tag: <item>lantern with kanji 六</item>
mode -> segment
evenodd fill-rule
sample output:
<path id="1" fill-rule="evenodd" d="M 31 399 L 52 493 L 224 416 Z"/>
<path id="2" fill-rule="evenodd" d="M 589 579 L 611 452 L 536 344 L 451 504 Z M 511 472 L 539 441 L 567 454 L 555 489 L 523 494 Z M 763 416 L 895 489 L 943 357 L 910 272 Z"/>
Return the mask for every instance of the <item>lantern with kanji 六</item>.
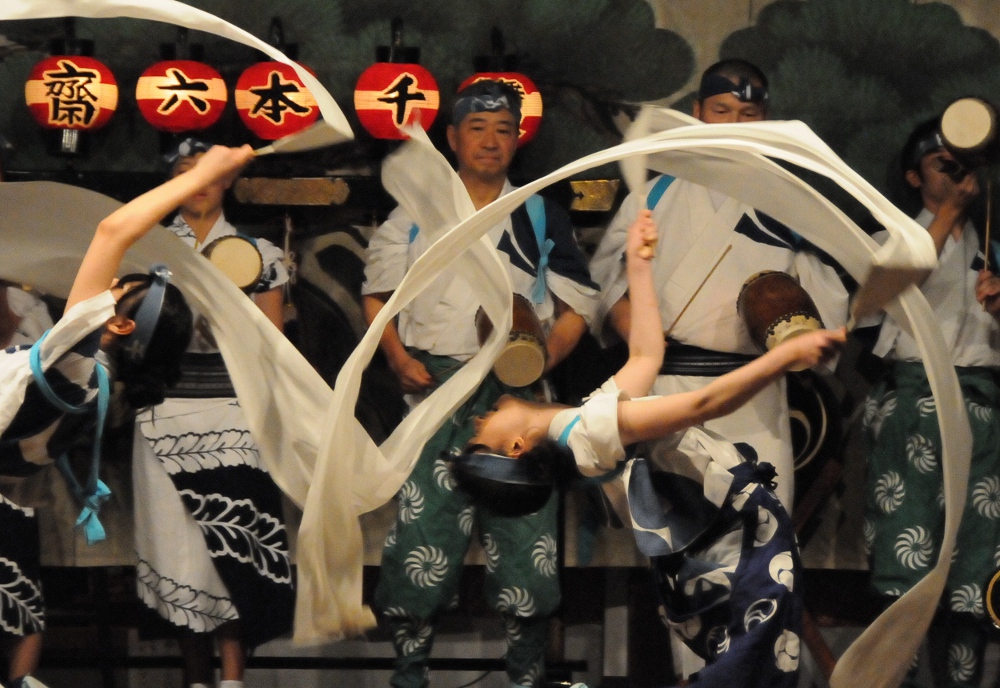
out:
<path id="1" fill-rule="evenodd" d="M 378 46 L 376 53 L 376 62 L 364 71 L 358 79 L 354 93 L 354 104 L 360 122 L 371 135 L 380 139 L 404 139 L 408 137 L 397 128 L 418 121 L 426 131 L 432 125 L 440 105 L 440 97 L 438 85 L 429 71 L 418 64 L 420 48 L 404 46 L 402 42 L 402 22 L 397 18 L 392 21 L 392 46 Z"/>
<path id="2" fill-rule="evenodd" d="M 521 118 L 518 145 L 523 145 L 534 138 L 540 125 L 543 109 L 541 93 L 531 79 L 522 73 L 516 71 L 517 63 L 516 55 L 505 53 L 505 42 L 500 28 L 494 27 L 491 32 L 492 53 L 488 55 L 480 55 L 474 61 L 475 73 L 460 84 L 459 91 L 478 81 L 491 80 L 502 82 L 514 88 L 521 95 Z"/>
<path id="3" fill-rule="evenodd" d="M 319 115 L 319 108 L 313 96 L 304 85 L 292 66 L 276 61 L 253 64 L 243 72 L 237 82 L 235 90 L 235 102 L 238 114 L 245 125 L 263 140 L 275 140 L 294 133 L 314 123 Z"/>
<path id="4" fill-rule="evenodd" d="M 224 80 L 216 70 L 205 63 L 189 60 L 168 60 L 151 65 L 140 77 L 136 86 L 136 99 L 141 114 L 154 127 L 162 131 L 173 133 L 204 129 L 215 123 L 223 113 L 228 97 L 228 92 Z"/>
<path id="5" fill-rule="evenodd" d="M 31 114 L 40 125 L 48 129 L 81 130 L 95 130 L 106 125 L 118 106 L 118 86 L 112 73 L 104 64 L 93 58 L 84 56 L 52 56 L 38 63 L 32 70 L 25 85 L 25 98 Z"/>

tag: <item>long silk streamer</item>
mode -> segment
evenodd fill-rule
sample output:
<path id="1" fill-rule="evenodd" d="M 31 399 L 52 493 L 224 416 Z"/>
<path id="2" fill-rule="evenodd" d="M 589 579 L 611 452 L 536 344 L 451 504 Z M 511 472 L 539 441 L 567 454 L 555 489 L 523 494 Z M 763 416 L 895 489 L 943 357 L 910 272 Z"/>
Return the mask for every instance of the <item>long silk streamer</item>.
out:
<path id="1" fill-rule="evenodd" d="M 473 278 L 493 322 L 510 323 L 509 284 L 483 235 L 531 194 L 556 181 L 609 162 L 643 155 L 649 167 L 716 188 L 772 215 L 836 258 L 863 285 L 874 266 L 898 266 L 918 273 L 930 270 L 937 260 L 925 231 L 906 217 L 833 154 L 804 124 L 791 122 L 690 126 L 682 115 L 659 110 L 663 130 L 583 158 L 508 195 L 474 214 L 447 164 L 418 133 L 396 153 L 392 193 L 439 238 L 414 265 L 343 368 L 333 391 L 234 286 L 208 263 L 163 231 L 151 233 L 129 253 L 131 271 L 166 258 L 190 300 L 210 318 L 264 460 L 281 488 L 305 510 L 300 536 L 299 594 L 295 636 L 299 642 L 321 642 L 362 632 L 373 620 L 361 603 L 361 537 L 357 516 L 389 500 L 410 472 L 417 450 L 484 377 L 502 344 L 499 326 L 479 354 L 403 421 L 382 447 L 377 447 L 353 416 L 362 371 L 371 359 L 385 324 L 446 269 Z M 947 523 L 938 563 L 922 581 L 881 615 L 843 655 L 830 682 L 836 688 L 863 685 L 891 688 L 899 684 L 925 632 L 944 585 L 965 494 L 972 440 L 963 408 L 940 404 Z M 0 220 L 5 249 L 0 256 L 0 269 L 5 275 L 64 295 L 96 222 L 118 204 L 93 193 L 46 183 L 0 185 L 4 215 Z M 291 63 L 273 48 L 216 17 L 171 0 L 7 0 L 0 9 L 0 20 L 68 16 L 155 19 L 225 36 Z M 958 383 L 932 312 L 918 290 L 909 286 L 885 307 L 919 342 L 935 399 L 958 398 Z M 825 198 L 768 158 L 784 160 L 829 177 L 863 204 L 890 231 L 891 241 L 881 248 Z M 343 114 L 314 77 L 293 64 L 319 103 L 325 119 L 296 138 L 280 141 L 271 150 L 303 150 L 351 138 Z M 428 168 L 450 176 L 451 184 L 429 188 L 420 177 Z M 427 208 L 446 208 L 437 219 L 426 219 Z"/>

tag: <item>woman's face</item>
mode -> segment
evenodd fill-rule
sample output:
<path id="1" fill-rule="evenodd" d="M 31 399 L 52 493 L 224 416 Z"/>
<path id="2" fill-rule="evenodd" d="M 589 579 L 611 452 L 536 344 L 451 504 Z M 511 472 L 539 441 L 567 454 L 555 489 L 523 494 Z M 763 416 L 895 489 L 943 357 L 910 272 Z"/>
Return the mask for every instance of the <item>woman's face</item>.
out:
<path id="1" fill-rule="evenodd" d="M 527 433 L 526 420 L 527 402 L 509 395 L 502 395 L 495 404 L 493 410 L 484 415 L 474 419 L 474 434 L 469 442 L 470 446 L 474 444 L 484 445 L 496 453 L 510 455 L 510 449 L 516 440 L 522 440 Z"/>

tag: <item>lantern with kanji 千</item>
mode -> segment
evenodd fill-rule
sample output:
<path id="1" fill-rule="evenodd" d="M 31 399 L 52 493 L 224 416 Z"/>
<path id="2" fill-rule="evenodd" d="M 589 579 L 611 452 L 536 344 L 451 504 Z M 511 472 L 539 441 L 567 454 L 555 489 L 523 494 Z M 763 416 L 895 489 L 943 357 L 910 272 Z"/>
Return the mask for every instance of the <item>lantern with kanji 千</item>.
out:
<path id="1" fill-rule="evenodd" d="M 440 105 L 439 87 L 429 71 L 418 64 L 420 48 L 404 46 L 402 39 L 402 21 L 396 17 L 392 23 L 392 46 L 379 46 L 376 50 L 376 62 L 364 71 L 358 79 L 354 93 L 355 110 L 362 125 L 373 136 L 380 139 L 403 139 L 408 138 L 397 127 L 411 124 L 418 120 L 423 129 L 428 130 L 434 121 Z"/>
<path id="2" fill-rule="evenodd" d="M 235 92 L 235 102 L 238 114 L 246 126 L 260 138 L 266 140 L 275 140 L 294 133 L 314 123 L 319 115 L 319 108 L 313 96 L 304 85 L 292 66 L 274 61 L 254 64 L 247 68 L 237 81 Z"/>
<path id="3" fill-rule="evenodd" d="M 228 99 L 228 93 L 224 80 L 214 68 L 201 62 L 186 60 L 169 60 L 154 64 L 141 75 L 136 86 L 136 99 L 141 114 L 154 127 L 162 131 L 174 133 L 204 129 L 215 123 L 222 114 Z"/>
<path id="4" fill-rule="evenodd" d="M 25 98 L 31 114 L 40 125 L 49 129 L 84 130 L 94 130 L 106 125 L 118 106 L 118 86 L 112 73 L 104 64 L 92 58 L 83 56 L 52 56 L 38 63 L 32 70 L 25 85 Z"/>
<path id="5" fill-rule="evenodd" d="M 540 125 L 543 110 L 541 93 L 531 79 L 520 72 L 478 72 L 467 78 L 459 87 L 459 91 L 476 82 L 483 80 L 490 80 L 502 82 L 510 86 L 521 95 L 521 117 L 518 146 L 524 145 L 534 137 Z"/>

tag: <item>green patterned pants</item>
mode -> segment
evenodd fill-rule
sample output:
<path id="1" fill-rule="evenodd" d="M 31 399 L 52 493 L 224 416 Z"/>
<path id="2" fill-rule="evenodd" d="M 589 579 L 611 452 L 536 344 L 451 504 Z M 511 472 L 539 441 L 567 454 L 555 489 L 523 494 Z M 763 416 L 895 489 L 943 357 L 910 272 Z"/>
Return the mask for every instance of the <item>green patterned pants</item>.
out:
<path id="1" fill-rule="evenodd" d="M 880 594 L 893 598 L 904 594 L 936 564 L 944 522 L 944 509 L 941 466 L 941 441 L 934 402 L 922 363 L 895 362 L 890 375 L 872 390 L 865 404 L 864 427 L 868 458 L 865 535 L 870 557 L 873 585 Z M 997 373 L 982 368 L 957 368 L 972 431 L 973 445 L 967 500 L 957 538 L 956 548 L 940 610 L 928 635 L 936 686 L 970 688 L 978 685 L 987 638 L 982 593 L 992 573 L 1000 564 L 1000 390 Z M 911 675 L 906 685 L 917 685 Z"/>
<path id="2" fill-rule="evenodd" d="M 486 554 L 485 598 L 499 613 L 505 627 L 507 643 L 506 666 L 512 686 L 539 686 L 544 678 L 544 656 L 547 634 L 547 619 L 560 602 L 557 562 L 557 520 L 558 498 L 556 493 L 538 513 L 516 518 L 503 517 L 476 506 L 456 488 L 441 453 L 464 446 L 473 434 L 472 418 L 486 413 L 503 393 L 525 397 L 528 390 L 507 388 L 490 375 L 472 396 L 427 442 L 411 475 L 397 495 L 398 511 L 396 523 L 388 534 L 383 552 L 380 578 L 375 593 L 375 608 L 384 616 L 392 631 L 397 660 L 391 684 L 397 688 L 422 688 L 427 685 L 427 663 L 433 643 L 434 627 L 439 615 L 455 604 L 461 568 L 473 535 L 476 530 Z M 440 384 L 459 366 L 454 359 L 424 355 L 420 358 Z"/>

